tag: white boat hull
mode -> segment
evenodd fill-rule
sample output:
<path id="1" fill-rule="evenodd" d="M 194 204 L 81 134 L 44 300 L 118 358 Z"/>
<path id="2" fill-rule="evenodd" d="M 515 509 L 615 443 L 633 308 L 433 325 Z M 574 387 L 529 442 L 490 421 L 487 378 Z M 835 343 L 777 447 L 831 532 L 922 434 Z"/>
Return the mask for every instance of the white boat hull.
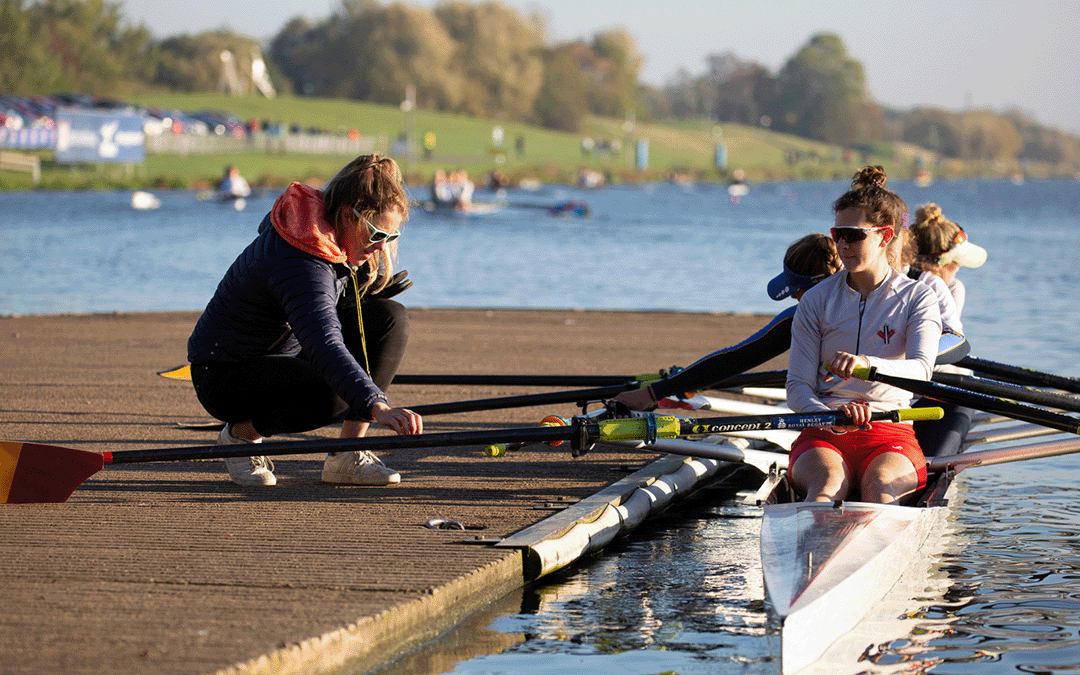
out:
<path id="1" fill-rule="evenodd" d="M 945 506 L 915 507 L 848 502 L 837 507 L 829 503 L 802 503 L 765 505 L 761 536 L 761 552 L 766 594 L 774 615 L 780 622 L 782 673 L 798 673 L 817 661 L 831 645 L 859 624 L 870 608 L 882 599 L 918 557 L 923 544 L 945 522 Z"/>

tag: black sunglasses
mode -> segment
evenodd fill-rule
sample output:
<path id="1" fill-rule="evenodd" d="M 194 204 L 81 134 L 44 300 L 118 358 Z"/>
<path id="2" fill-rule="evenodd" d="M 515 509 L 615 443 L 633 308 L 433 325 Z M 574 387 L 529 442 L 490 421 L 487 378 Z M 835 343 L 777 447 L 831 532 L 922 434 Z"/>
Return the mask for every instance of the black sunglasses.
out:
<path id="1" fill-rule="evenodd" d="M 891 226 L 877 226 L 868 228 L 860 227 L 834 227 L 830 229 L 831 236 L 834 242 L 844 241 L 850 243 L 860 242 L 866 239 L 869 233 L 876 230 L 891 229 Z"/>

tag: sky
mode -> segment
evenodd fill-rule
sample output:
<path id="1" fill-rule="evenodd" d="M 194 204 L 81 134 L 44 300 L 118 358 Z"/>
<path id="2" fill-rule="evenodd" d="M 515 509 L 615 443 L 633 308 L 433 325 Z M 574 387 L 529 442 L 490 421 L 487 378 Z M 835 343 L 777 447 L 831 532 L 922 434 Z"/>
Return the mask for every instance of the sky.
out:
<path id="1" fill-rule="evenodd" d="M 768 3 L 727 0 L 501 0 L 525 15 L 538 14 L 546 19 L 549 42 L 590 38 L 598 31 L 619 27 L 628 31 L 645 60 L 640 80 L 659 87 L 681 69 L 694 76 L 704 73 L 707 55 L 732 52 L 742 60 L 758 62 L 774 73 L 818 32 L 831 32 L 840 35 L 850 56 L 863 64 L 870 96 L 877 102 L 903 111 L 924 104 L 956 111 L 967 109 L 1022 110 L 1041 123 L 1080 135 L 1080 40 L 1075 27 L 1080 26 L 1080 0 L 774 0 Z M 272 37 L 293 17 L 301 16 L 311 21 L 322 21 L 341 7 L 341 0 L 122 0 L 122 13 L 132 24 L 144 23 L 157 38 L 225 27 L 259 39 Z M 436 0 L 406 0 L 407 4 L 432 7 Z"/>

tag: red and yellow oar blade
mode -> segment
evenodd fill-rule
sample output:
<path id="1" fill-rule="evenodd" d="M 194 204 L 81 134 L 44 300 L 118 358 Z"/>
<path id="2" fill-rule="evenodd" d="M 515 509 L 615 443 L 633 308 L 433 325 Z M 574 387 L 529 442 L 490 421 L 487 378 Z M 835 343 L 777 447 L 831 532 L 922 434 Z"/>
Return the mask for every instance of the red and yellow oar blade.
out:
<path id="1" fill-rule="evenodd" d="M 56 503 L 66 501 L 75 489 L 104 466 L 104 454 L 42 444 L 0 441 L 0 503 Z"/>

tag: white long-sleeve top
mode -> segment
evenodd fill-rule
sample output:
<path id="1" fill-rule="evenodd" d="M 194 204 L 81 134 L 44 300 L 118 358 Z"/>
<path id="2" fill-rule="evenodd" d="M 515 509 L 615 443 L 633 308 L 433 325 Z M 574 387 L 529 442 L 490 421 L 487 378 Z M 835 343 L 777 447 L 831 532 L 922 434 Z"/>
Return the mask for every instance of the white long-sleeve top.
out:
<path id="1" fill-rule="evenodd" d="M 963 326 L 960 317 L 960 312 L 950 286 L 940 277 L 928 271 L 922 271 L 916 280 L 927 285 L 933 290 L 938 301 L 942 324 L 960 334 L 964 334 Z"/>
<path id="2" fill-rule="evenodd" d="M 835 409 L 844 403 L 858 399 L 868 401 L 873 411 L 888 411 L 908 407 L 912 399 L 910 392 L 881 383 L 833 377 L 827 384 L 821 365 L 839 351 L 866 356 L 870 364 L 883 374 L 921 380 L 930 380 L 941 334 L 941 321 L 937 298 L 930 287 L 892 269 L 888 278 L 865 298 L 847 285 L 848 271 L 836 273 L 806 292 L 800 300 L 794 317 L 786 388 L 788 406 L 797 413 Z"/>
<path id="3" fill-rule="evenodd" d="M 958 315 L 963 311 L 966 299 L 966 288 L 962 282 L 955 276 L 952 281 L 948 283 L 948 287 L 954 299 Z"/>

